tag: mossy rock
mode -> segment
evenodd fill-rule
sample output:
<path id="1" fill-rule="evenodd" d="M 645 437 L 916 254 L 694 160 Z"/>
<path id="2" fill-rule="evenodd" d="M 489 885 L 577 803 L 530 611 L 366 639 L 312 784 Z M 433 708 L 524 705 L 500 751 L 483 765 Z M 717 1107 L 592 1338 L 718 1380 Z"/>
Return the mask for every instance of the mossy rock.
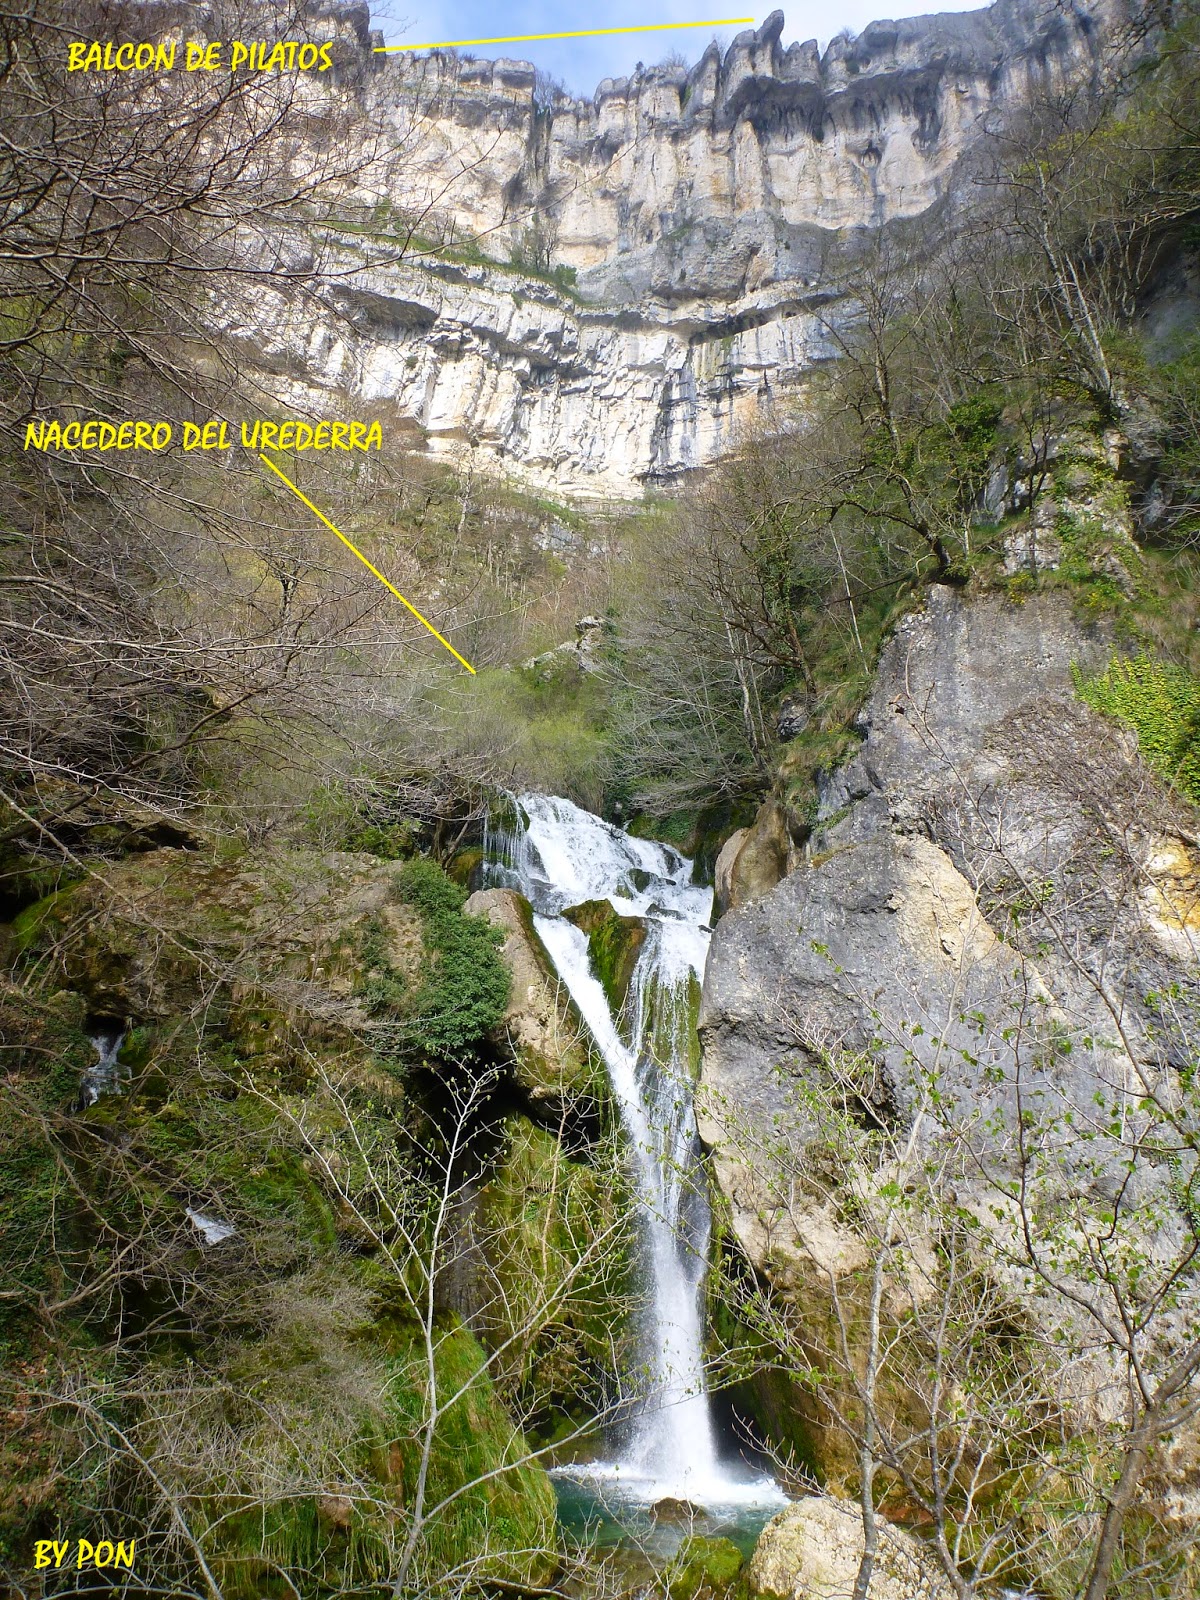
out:
<path id="1" fill-rule="evenodd" d="M 452 881 L 466 889 L 472 889 L 478 885 L 479 870 L 484 862 L 484 851 L 477 846 L 458 850 L 447 864 L 446 871 Z"/>
<path id="2" fill-rule="evenodd" d="M 727 1538 L 691 1534 L 683 1543 L 666 1574 L 671 1600 L 707 1600 L 728 1594 L 743 1566 L 744 1558 L 737 1546 Z"/>
<path id="3" fill-rule="evenodd" d="M 557 1127 L 565 1111 L 591 1124 L 599 1123 L 607 1096 L 607 1072 L 535 929 L 531 904 L 514 889 L 499 888 L 477 891 L 466 903 L 467 914 L 482 916 L 505 935 L 501 954 L 512 976 L 509 1000 L 501 1028 L 496 1030 L 495 1043 L 510 1055 L 515 1081 L 534 1109 L 552 1119 Z"/>
<path id="4" fill-rule="evenodd" d="M 479 1202 L 476 1231 L 487 1267 L 482 1279 L 468 1291 L 480 1302 L 472 1316 L 492 1348 L 506 1347 L 505 1380 L 522 1394 L 522 1411 L 541 1440 L 562 1434 L 564 1420 L 576 1427 L 603 1408 L 606 1395 L 616 1390 L 636 1329 L 630 1316 L 637 1269 L 631 1198 L 624 1190 L 618 1146 L 604 1148 L 585 1163 L 565 1155 L 556 1137 L 515 1114 L 506 1122 L 504 1151 Z M 553 1304 L 535 1339 L 516 1338 L 526 1308 L 548 1294 Z"/>
<path id="5" fill-rule="evenodd" d="M 563 916 L 587 934 L 592 967 L 604 990 L 613 1014 L 618 1014 L 623 1008 L 637 962 L 647 936 L 647 927 L 643 919 L 618 913 L 607 900 L 590 900 L 564 911 Z"/>

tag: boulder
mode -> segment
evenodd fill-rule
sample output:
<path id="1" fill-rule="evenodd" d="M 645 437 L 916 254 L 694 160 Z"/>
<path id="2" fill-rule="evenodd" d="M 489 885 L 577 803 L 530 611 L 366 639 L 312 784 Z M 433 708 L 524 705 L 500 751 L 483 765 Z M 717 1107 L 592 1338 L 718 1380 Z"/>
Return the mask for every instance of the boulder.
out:
<path id="1" fill-rule="evenodd" d="M 686 1524 L 690 1524 L 704 1516 L 703 1510 L 688 1500 L 670 1496 L 665 1496 L 654 1502 L 651 1508 L 651 1517 L 655 1522 Z"/>
<path id="2" fill-rule="evenodd" d="M 771 890 L 788 871 L 791 845 L 783 807 L 775 797 L 769 797 L 760 807 L 750 827 L 736 830 L 725 843 L 718 856 L 715 871 L 715 894 L 717 915 L 746 904 Z"/>
<path id="3" fill-rule="evenodd" d="M 610 1007 L 616 1015 L 623 1007 L 638 958 L 645 943 L 647 931 L 643 918 L 619 914 L 607 900 L 591 900 L 565 910 L 562 915 L 588 935 L 591 964 L 605 991 Z"/>
<path id="4" fill-rule="evenodd" d="M 586 1042 L 586 1033 L 574 1012 L 533 925 L 530 903 L 514 889 L 494 888 L 474 892 L 464 905 L 467 913 L 482 916 L 504 932 L 502 955 L 512 975 L 510 998 L 501 1026 L 502 1042 L 510 1052 L 516 1081 L 534 1106 L 553 1114 L 575 1102 L 594 1099 L 600 1080 Z"/>
<path id="5" fill-rule="evenodd" d="M 864 1548 L 861 1512 L 855 1503 L 826 1496 L 813 1496 L 796 1502 L 774 1517 L 764 1528 L 745 1572 L 749 1593 L 767 1600 L 851 1600 Z M 951 1587 L 932 1567 L 928 1556 L 914 1537 L 880 1520 L 878 1548 L 869 1592 L 872 1600 L 950 1600 Z"/>
<path id="6" fill-rule="evenodd" d="M 733 907 L 732 872 L 740 851 L 750 831 L 746 828 L 739 828 L 732 833 L 722 846 L 716 860 L 714 875 L 715 908 L 717 917 Z"/>
<path id="7" fill-rule="evenodd" d="M 707 1600 L 727 1594 L 743 1567 L 744 1557 L 737 1545 L 727 1538 L 693 1534 L 685 1539 L 666 1574 L 671 1600 Z"/>

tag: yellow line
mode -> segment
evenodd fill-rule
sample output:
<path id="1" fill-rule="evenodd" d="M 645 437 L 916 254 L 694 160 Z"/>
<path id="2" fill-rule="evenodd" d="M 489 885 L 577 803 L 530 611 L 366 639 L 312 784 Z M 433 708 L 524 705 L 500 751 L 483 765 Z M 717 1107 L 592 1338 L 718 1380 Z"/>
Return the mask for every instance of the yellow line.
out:
<path id="1" fill-rule="evenodd" d="M 476 675 L 476 671 L 433 626 L 356 547 L 298 488 L 268 457 L 260 452 L 258 457 L 339 539 L 372 573 L 471 674 Z"/>
<path id="2" fill-rule="evenodd" d="M 574 31 L 416 44 L 402 44 L 375 48 L 373 53 L 385 53 L 533 41 L 567 39 L 704 27 L 711 27 L 754 22 L 753 16 L 696 21 Z"/>

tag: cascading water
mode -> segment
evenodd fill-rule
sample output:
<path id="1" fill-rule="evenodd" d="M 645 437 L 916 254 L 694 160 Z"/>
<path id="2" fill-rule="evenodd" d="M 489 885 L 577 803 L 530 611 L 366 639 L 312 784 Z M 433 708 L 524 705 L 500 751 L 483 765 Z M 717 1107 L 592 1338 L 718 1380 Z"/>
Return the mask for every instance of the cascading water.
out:
<path id="1" fill-rule="evenodd" d="M 129 1079 L 129 1071 L 119 1057 L 124 1043 L 124 1031 L 115 1029 L 98 1033 L 90 1039 L 97 1053 L 97 1061 L 84 1072 L 81 1085 L 80 1104 L 85 1107 L 93 1105 L 102 1095 L 123 1093 Z"/>
<path id="2" fill-rule="evenodd" d="M 702 979 L 709 937 L 712 891 L 691 884 L 691 862 L 665 845 L 632 837 L 561 798 L 525 794 L 518 799 L 518 826 L 486 840 L 491 882 L 516 887 L 532 902 L 536 929 L 607 1066 L 631 1152 L 651 1300 L 643 1345 L 649 1380 L 623 1459 L 573 1470 L 618 1485 L 627 1496 L 649 1504 L 670 1495 L 707 1507 L 783 1500 L 773 1483 L 721 1462 L 704 1382 L 701 1298 L 709 1235 L 709 1209 L 699 1166 L 691 1080 L 691 986 Z M 620 1028 L 602 986 L 591 970 L 587 935 L 560 914 L 569 906 L 605 898 L 617 912 L 646 919 L 647 935 L 632 978 Z"/>

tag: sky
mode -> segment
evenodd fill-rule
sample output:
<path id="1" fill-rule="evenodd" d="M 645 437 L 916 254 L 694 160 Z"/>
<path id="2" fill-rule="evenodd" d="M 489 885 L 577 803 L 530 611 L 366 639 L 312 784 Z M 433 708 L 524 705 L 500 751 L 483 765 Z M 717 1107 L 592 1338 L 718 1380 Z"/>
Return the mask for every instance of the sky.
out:
<path id="1" fill-rule="evenodd" d="M 646 25 L 650 22 L 684 22 L 706 17 L 750 15 L 750 8 L 738 0 L 610 0 L 602 7 L 574 7 L 565 0 L 372 0 L 372 25 L 383 29 L 387 43 L 420 43 L 596 28 Z M 572 94 L 590 97 L 601 78 L 628 76 L 640 61 L 649 66 L 675 50 L 694 63 L 714 36 L 724 45 L 746 27 L 758 25 L 773 7 L 768 3 L 750 22 L 717 29 L 698 28 L 621 36 L 474 48 L 478 56 L 507 56 L 530 61 L 562 81 Z M 889 0 L 840 0 L 835 6 L 815 0 L 783 5 L 786 17 L 783 45 L 816 37 L 823 48 L 831 37 L 847 27 L 856 32 L 883 14 L 894 18 L 918 15 L 933 9 L 944 12 L 977 9 L 981 0 L 934 0 L 933 6 L 892 1 L 887 13 L 880 10 Z"/>

